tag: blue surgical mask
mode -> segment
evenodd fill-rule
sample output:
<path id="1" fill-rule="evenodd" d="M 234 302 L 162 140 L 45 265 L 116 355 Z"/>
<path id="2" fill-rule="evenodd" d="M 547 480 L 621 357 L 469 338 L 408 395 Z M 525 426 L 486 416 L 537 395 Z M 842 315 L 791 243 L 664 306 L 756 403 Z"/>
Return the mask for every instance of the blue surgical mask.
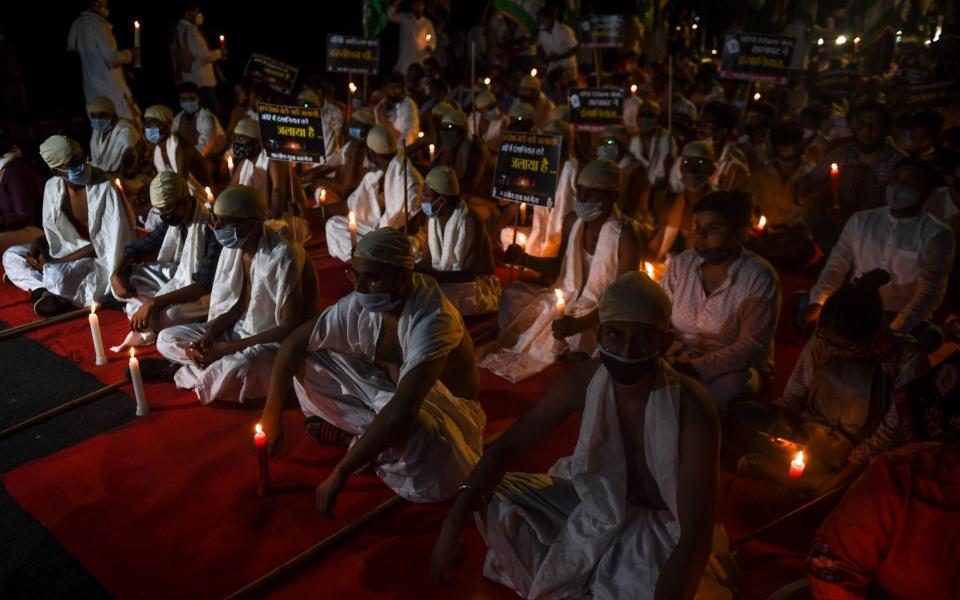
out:
<path id="1" fill-rule="evenodd" d="M 428 218 L 434 216 L 436 210 L 431 202 L 425 201 L 421 203 L 421 208 L 423 212 Z"/>
<path id="2" fill-rule="evenodd" d="M 161 130 L 158 128 L 145 128 L 145 137 L 149 143 L 154 144 L 158 144 L 161 140 Z"/>
<path id="3" fill-rule="evenodd" d="M 181 102 L 180 105 L 182 109 L 191 115 L 197 113 L 200 109 L 200 105 L 199 101 L 187 101 L 185 102 Z"/>
<path id="4" fill-rule="evenodd" d="M 392 293 L 364 293 L 358 292 L 358 299 L 361 305 L 366 311 L 378 313 L 387 312 L 397 307 L 402 302 L 401 298 L 394 299 Z"/>
<path id="5" fill-rule="evenodd" d="M 619 147 L 615 144 L 602 144 L 597 149 L 597 158 L 611 160 L 615 162 L 619 160 Z"/>
<path id="6" fill-rule="evenodd" d="M 355 140 L 361 141 L 362 135 L 362 128 L 358 127 L 349 127 L 348 132 L 350 137 Z"/>
<path id="7" fill-rule="evenodd" d="M 93 130 L 102 133 L 109 132 L 113 125 L 111 119 L 99 118 L 91 118 L 90 120 L 91 126 Z"/>
<path id="8" fill-rule="evenodd" d="M 245 236 L 242 238 L 238 237 L 236 228 L 232 227 L 225 227 L 218 229 L 214 229 L 214 234 L 216 239 L 224 248 L 233 249 L 238 249 L 243 247 L 249 236 Z"/>
<path id="9" fill-rule="evenodd" d="M 484 111 L 483 115 L 486 120 L 490 121 L 494 120 L 498 118 L 498 110 L 494 109 Z"/>
<path id="10" fill-rule="evenodd" d="M 85 161 L 81 166 L 67 169 L 67 178 L 70 183 L 77 186 L 88 185 L 92 175 L 91 165 Z"/>
<path id="11" fill-rule="evenodd" d="M 602 216 L 604 212 L 604 207 L 602 202 L 585 202 L 575 201 L 574 206 L 574 210 L 576 214 L 582 221 L 587 222 L 594 221 Z"/>

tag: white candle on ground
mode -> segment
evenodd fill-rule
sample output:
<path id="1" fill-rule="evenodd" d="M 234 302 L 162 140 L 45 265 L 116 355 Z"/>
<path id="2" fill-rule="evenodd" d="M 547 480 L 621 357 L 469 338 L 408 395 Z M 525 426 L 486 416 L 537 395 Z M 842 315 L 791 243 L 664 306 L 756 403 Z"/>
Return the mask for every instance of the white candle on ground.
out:
<path id="1" fill-rule="evenodd" d="M 350 211 L 348 215 L 348 226 L 350 234 L 351 241 L 351 245 L 355 247 L 357 243 L 357 224 L 355 214 L 353 211 Z"/>
<path id="2" fill-rule="evenodd" d="M 96 355 L 96 359 L 95 364 L 100 365 L 107 364 L 108 360 L 105 352 L 100 329 L 98 316 L 96 313 L 96 303 L 91 304 L 91 313 L 89 316 L 89 320 L 94 347 Z"/>
<path id="3" fill-rule="evenodd" d="M 130 351 L 129 369 L 131 382 L 134 389 L 136 402 L 136 416 L 142 416 L 151 411 L 147 402 L 138 360 L 135 356 L 135 350 L 131 346 Z"/>

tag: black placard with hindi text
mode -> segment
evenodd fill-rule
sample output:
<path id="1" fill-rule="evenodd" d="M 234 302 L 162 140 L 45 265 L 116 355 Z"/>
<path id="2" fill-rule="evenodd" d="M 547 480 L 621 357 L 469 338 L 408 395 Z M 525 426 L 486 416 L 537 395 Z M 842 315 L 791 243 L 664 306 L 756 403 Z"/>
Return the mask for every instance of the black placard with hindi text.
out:
<path id="1" fill-rule="evenodd" d="M 622 124 L 624 95 L 624 90 L 620 88 L 572 88 L 568 94 L 568 104 L 570 108 L 571 122 L 576 130 L 598 131 L 609 125 Z"/>
<path id="2" fill-rule="evenodd" d="M 327 34 L 326 57 L 326 67 L 328 72 L 345 73 L 354 73 L 372 75 L 377 75 L 379 70 L 380 42 L 378 38 L 369 38 L 331 33 Z"/>
<path id="3" fill-rule="evenodd" d="M 818 73 L 814 82 L 814 89 L 827 95 L 834 101 L 839 101 L 855 92 L 860 80 L 860 74 L 858 70 L 854 69 L 836 69 Z"/>
<path id="4" fill-rule="evenodd" d="M 266 85 L 275 91 L 288 96 L 292 93 L 299 73 L 298 67 L 289 64 L 260 53 L 252 53 L 245 67 L 243 76 Z"/>
<path id="5" fill-rule="evenodd" d="M 517 132 L 508 131 L 503 136 L 498 153 L 491 196 L 508 201 L 552 208 L 554 205 L 560 167 L 561 135 Z"/>
<path id="6" fill-rule="evenodd" d="M 313 163 L 323 162 L 325 156 L 320 109 L 297 106 L 289 106 L 260 103 L 257 106 L 261 141 L 263 148 L 270 159 L 292 162 Z"/>
<path id="7" fill-rule="evenodd" d="M 727 34 L 724 42 L 720 72 L 720 78 L 745 81 L 754 81 L 775 84 L 785 84 L 788 78 L 796 42 L 795 38 L 762 34 L 740 32 Z"/>
<path id="8" fill-rule="evenodd" d="M 623 46 L 625 22 L 623 15 L 592 15 L 580 19 L 578 33 L 581 47 L 590 48 L 618 48 Z"/>

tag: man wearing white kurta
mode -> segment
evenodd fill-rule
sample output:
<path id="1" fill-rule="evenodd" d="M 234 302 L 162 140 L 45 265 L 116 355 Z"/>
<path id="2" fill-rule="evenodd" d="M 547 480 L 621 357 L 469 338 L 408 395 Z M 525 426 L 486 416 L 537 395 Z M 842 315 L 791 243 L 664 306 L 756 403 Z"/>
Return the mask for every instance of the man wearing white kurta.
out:
<path id="1" fill-rule="evenodd" d="M 182 139 L 178 133 L 172 131 L 172 124 L 174 117 L 172 110 L 162 105 L 152 105 L 145 110 L 144 115 L 145 127 L 144 131 L 146 140 L 154 146 L 152 155 L 154 167 L 157 172 L 171 171 L 185 178 L 193 191 L 203 190 L 205 184 L 211 182 L 206 163 L 197 150 Z"/>
<path id="2" fill-rule="evenodd" d="M 399 1 L 392 2 L 388 10 L 388 19 L 400 25 L 398 59 L 393 70 L 405 76 L 411 64 L 419 63 L 429 57 L 437 46 L 436 32 L 430 19 L 424 16 L 424 4 L 423 0 L 416 0 L 410 7 L 410 11 L 400 11 L 396 8 Z"/>
<path id="3" fill-rule="evenodd" d="M 377 123 L 388 127 L 392 130 L 398 149 L 403 145 L 409 146 L 417 141 L 420 130 L 420 123 L 419 110 L 416 103 L 405 91 L 405 78 L 396 74 L 390 74 L 384 87 L 385 97 L 374 107 Z"/>
<path id="4" fill-rule="evenodd" d="M 577 163 L 570 153 L 574 137 L 573 130 L 568 123 L 561 121 L 553 121 L 544 129 L 544 133 L 563 135 L 563 144 L 561 150 L 561 169 L 555 194 L 553 207 L 534 206 L 531 227 L 521 226 L 518 232 L 527 235 L 525 251 L 529 256 L 544 258 L 553 258 L 557 256 L 560 248 L 564 222 L 569 215 L 573 213 L 576 194 Z M 508 226 L 501 229 L 500 241 L 504 250 L 513 243 L 514 226 Z"/>
<path id="5" fill-rule="evenodd" d="M 106 0 L 94 0 L 86 10 L 72 23 L 67 40 L 67 49 L 78 54 L 80 58 L 85 99 L 87 103 L 100 96 L 108 97 L 115 105 L 119 116 L 136 122 L 139 118 L 139 109 L 125 80 L 122 66 L 131 63 L 139 49 L 129 50 L 119 50 L 112 31 L 113 27 L 106 19 L 109 14 Z"/>
<path id="6" fill-rule="evenodd" d="M 216 62 L 226 58 L 226 49 L 211 49 L 199 28 L 203 23 L 203 15 L 198 8 L 192 7 L 185 11 L 176 26 L 175 36 L 177 83 L 190 82 L 196 85 L 208 108 L 216 112 L 220 111 L 215 90 L 217 82 L 214 66 Z"/>
<path id="7" fill-rule="evenodd" d="M 206 319 L 209 307 L 209 296 L 217 263 L 222 248 L 209 226 L 209 215 L 202 190 L 190 189 L 185 179 L 170 171 L 162 171 L 152 181 L 149 189 L 151 205 L 158 211 L 160 224 L 144 238 L 128 246 L 111 279 L 113 295 L 125 303 L 124 309 L 131 322 L 130 331 L 123 343 L 112 348 L 114 352 L 123 352 L 131 346 L 155 343 L 157 332 L 171 326 Z M 144 262 L 153 253 L 158 253 L 156 261 Z"/>
<path id="8" fill-rule="evenodd" d="M 305 107 L 319 109 L 320 111 L 324 144 L 325 162 L 329 162 L 340 152 L 340 135 L 344 124 L 343 113 L 336 104 L 327 100 L 326 96 L 321 97 L 319 93 L 309 88 L 304 88 L 297 97 L 298 103 Z"/>
<path id="9" fill-rule="evenodd" d="M 480 457 L 486 417 L 476 399 L 480 384 L 471 341 L 460 316 L 431 278 L 413 272 L 414 260 L 408 238 L 400 232 L 384 227 L 368 234 L 356 247 L 352 263 L 355 291 L 294 332 L 282 345 L 271 378 L 269 392 L 261 421 L 276 451 L 281 436 L 281 411 L 292 382 L 309 430 L 319 441 L 350 448 L 317 490 L 317 509 L 331 518 L 336 499 L 351 474 L 368 465 L 385 484 L 405 499 L 416 502 L 436 502 L 451 498 Z"/>
<path id="10" fill-rule="evenodd" d="M 112 176 L 140 174 L 129 172 L 150 168 L 146 156 L 146 146 L 136 125 L 124 118 L 119 118 L 114 103 L 105 97 L 97 97 L 87 105 L 87 110 L 93 132 L 90 141 L 90 161 L 93 166 Z"/>
<path id="11" fill-rule="evenodd" d="M 359 186 L 347 198 L 348 210 L 354 213 L 357 229 L 356 235 L 352 236 L 348 217 L 334 216 L 325 223 L 326 239 L 330 255 L 345 262 L 349 260 L 353 252 L 352 237 L 359 239 L 377 228 L 388 227 L 414 234 L 413 222 L 420 211 L 423 181 L 416 168 L 409 164 L 408 159 L 396 150 L 395 137 L 382 125 L 375 125 L 367 134 L 366 143 L 377 169 L 364 175 Z"/>
<path id="12" fill-rule="evenodd" d="M 214 159 L 226 149 L 227 143 L 224 131 L 217 117 L 209 108 L 202 106 L 198 87 L 191 82 L 185 82 L 178 85 L 181 110 L 175 117 L 171 129 L 196 148 L 206 159 Z"/>
<path id="13" fill-rule="evenodd" d="M 510 117 L 499 110 L 497 106 L 497 98 L 486 89 L 477 94 L 476 101 L 476 109 L 470 114 L 469 127 L 469 135 L 473 138 L 478 138 L 493 152 L 497 152 L 503 135 L 510 123 Z"/>
<path id="14" fill-rule="evenodd" d="M 446 166 L 437 166 L 430 171 L 425 179 L 423 210 L 428 217 L 426 253 L 417 270 L 433 276 L 448 299 L 464 317 L 498 312 L 501 290 L 500 280 L 496 273 L 491 244 L 485 227 L 478 214 L 470 208 L 460 194 L 459 180 L 454 170 Z"/>
<path id="15" fill-rule="evenodd" d="M 578 177 L 575 211 L 565 222 L 560 252 L 563 259 L 540 259 L 524 255 L 518 246 L 510 246 L 505 259 L 517 265 L 525 257 L 527 267 L 548 273 L 560 261 L 559 275 L 552 288 L 546 290 L 519 282 L 504 291 L 500 314 L 500 339 L 479 365 L 512 382 L 517 382 L 542 372 L 565 353 L 590 355 L 597 349 L 593 331 L 597 317 L 597 304 L 603 289 L 622 273 L 638 269 L 640 245 L 636 231 L 615 206 L 619 198 L 620 168 L 608 159 L 598 159 L 587 165 Z M 557 307 L 557 289 L 565 301 L 561 313 Z"/>
<path id="16" fill-rule="evenodd" d="M 86 162 L 82 151 L 75 141 L 64 136 L 55 135 L 41 143 L 40 153 L 46 163 L 56 174 L 45 183 L 42 216 L 45 248 L 29 245 L 12 246 L 3 254 L 3 263 L 6 275 L 19 288 L 31 292 L 35 299 L 34 310 L 42 316 L 50 316 L 71 306 L 85 306 L 102 299 L 108 292 L 110 277 L 122 255 L 123 248 L 135 239 L 133 212 L 112 181 L 108 180 L 103 173 Z"/>
<path id="17" fill-rule="evenodd" d="M 543 50 L 544 60 L 548 63 L 547 74 L 559 69 L 563 71 L 567 79 L 577 79 L 577 64 L 576 55 L 579 45 L 575 32 L 567 25 L 557 21 L 555 9 L 545 5 L 537 14 L 538 22 L 537 45 Z"/>
<path id="18" fill-rule="evenodd" d="M 157 340 L 157 349 L 165 359 L 180 366 L 173 379 L 179 388 L 194 390 L 203 405 L 215 401 L 240 402 L 265 396 L 271 366 L 280 342 L 293 330 L 318 312 L 316 274 L 312 263 L 306 260 L 303 247 L 265 227 L 266 201 L 255 188 L 239 185 L 229 187 L 219 195 L 214 205 L 214 234 L 224 247 L 218 262 L 211 292 L 208 319 L 205 323 L 170 327 L 161 331 Z"/>
<path id="19" fill-rule="evenodd" d="M 638 109 L 634 124 L 638 133 L 631 138 L 629 148 L 632 155 L 644 165 L 648 182 L 652 186 L 666 179 L 668 175 L 666 168 L 666 161 L 678 156 L 678 148 L 675 140 L 659 125 L 660 109 L 659 104 L 652 100 L 643 100 Z"/>
<path id="20" fill-rule="evenodd" d="M 488 450 L 462 486 L 443 526 L 432 555 L 431 576 L 440 583 L 453 584 L 458 552 L 471 513 L 489 549 L 484 562 L 483 575 L 515 590 L 522 598 L 609 598 L 730 599 L 737 572 L 722 527 L 714 526 L 714 505 L 717 493 L 720 426 L 717 414 L 698 383 L 673 371 L 661 357 L 671 343 L 669 301 L 654 282 L 639 272 L 622 275 L 605 290 L 599 305 L 598 330 L 600 358 L 582 363 L 555 382 L 542 400 L 515 423 Z M 581 415 L 579 435 L 572 455 L 556 462 L 546 474 L 506 473 L 512 460 L 545 438 L 573 415 Z"/>

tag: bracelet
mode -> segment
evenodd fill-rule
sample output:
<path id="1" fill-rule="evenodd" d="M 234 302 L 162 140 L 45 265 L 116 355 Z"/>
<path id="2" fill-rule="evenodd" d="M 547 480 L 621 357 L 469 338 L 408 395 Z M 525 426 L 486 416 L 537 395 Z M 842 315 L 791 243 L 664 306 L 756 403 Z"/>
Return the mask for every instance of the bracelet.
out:
<path id="1" fill-rule="evenodd" d="M 459 487 L 458 493 L 467 490 L 471 490 L 476 492 L 480 496 L 481 500 L 484 505 L 489 503 L 489 500 L 483 492 L 481 488 L 477 485 L 469 483 L 465 483 Z"/>

